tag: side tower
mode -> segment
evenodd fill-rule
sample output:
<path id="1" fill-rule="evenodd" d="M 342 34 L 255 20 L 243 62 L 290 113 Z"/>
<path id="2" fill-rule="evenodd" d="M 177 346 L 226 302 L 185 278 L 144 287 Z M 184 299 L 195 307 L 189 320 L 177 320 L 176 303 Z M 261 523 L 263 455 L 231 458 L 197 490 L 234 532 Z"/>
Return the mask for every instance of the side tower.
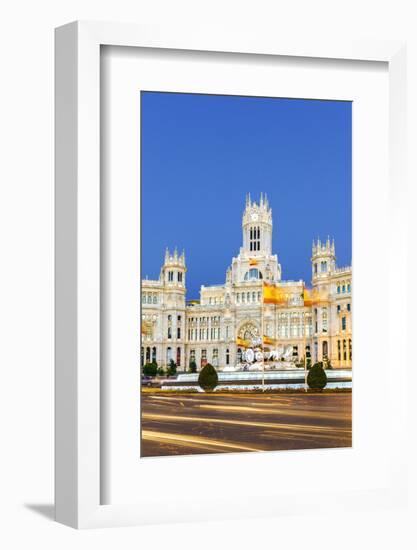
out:
<path id="1" fill-rule="evenodd" d="M 246 207 L 242 218 L 243 246 L 244 251 L 254 256 L 270 256 L 272 253 L 272 211 L 270 207 L 266 195 L 261 194 L 260 203 L 252 202 L 249 193 L 246 199 Z"/>
<path id="2" fill-rule="evenodd" d="M 164 263 L 161 270 L 160 280 L 163 286 L 164 300 L 164 307 L 162 323 L 163 345 L 163 364 L 168 365 L 172 359 L 176 362 L 177 367 L 185 369 L 185 350 L 186 314 L 185 299 L 186 293 L 185 278 L 186 274 L 185 253 L 179 254 L 176 248 L 172 254 L 166 248 Z"/>
<path id="3" fill-rule="evenodd" d="M 165 254 L 165 257 L 161 272 L 161 279 L 166 289 L 181 295 L 185 295 L 185 276 L 186 272 L 185 255 L 184 250 L 181 255 L 179 255 L 176 248 L 172 255 L 167 247 Z"/>
<path id="4" fill-rule="evenodd" d="M 319 238 L 316 243 L 313 239 L 312 252 L 312 256 L 311 260 L 312 264 L 312 282 L 314 286 L 327 279 L 328 279 L 329 275 L 334 272 L 336 265 L 335 249 L 334 240 L 331 242 L 328 236 L 326 243 L 321 243 Z"/>

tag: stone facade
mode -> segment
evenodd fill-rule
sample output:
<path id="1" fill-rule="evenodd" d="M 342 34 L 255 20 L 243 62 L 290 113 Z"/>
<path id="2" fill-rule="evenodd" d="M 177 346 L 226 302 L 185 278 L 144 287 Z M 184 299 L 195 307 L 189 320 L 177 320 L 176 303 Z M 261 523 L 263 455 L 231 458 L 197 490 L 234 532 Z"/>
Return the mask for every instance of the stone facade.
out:
<path id="1" fill-rule="evenodd" d="M 264 335 L 277 341 L 277 345 L 293 345 L 293 361 L 302 361 L 306 353 L 310 353 L 313 363 L 327 357 L 334 368 L 350 368 L 352 364 L 351 287 L 352 267 L 337 267 L 334 241 L 312 242 L 312 286 L 321 298 L 309 306 L 304 303 L 304 281 L 286 281 L 281 279 L 281 268 L 277 255 L 272 253 L 272 211 L 266 197 L 262 196 L 257 204 L 247 197 L 242 220 L 243 243 L 238 255 L 232 259 L 223 284 L 201 287 L 200 300 L 186 302 L 186 262 L 184 253 L 166 251 L 165 258 L 158 280 L 142 280 L 142 339 L 141 358 L 142 364 L 154 360 L 161 366 L 167 365 L 172 358 L 177 364 L 179 371 L 187 369 L 191 360 L 195 360 L 199 368 L 208 361 L 220 369 L 239 365 L 242 351 L 237 344 L 237 338 L 260 337 L 263 324 Z M 263 282 L 280 286 L 287 297 L 284 304 L 263 304 Z"/>

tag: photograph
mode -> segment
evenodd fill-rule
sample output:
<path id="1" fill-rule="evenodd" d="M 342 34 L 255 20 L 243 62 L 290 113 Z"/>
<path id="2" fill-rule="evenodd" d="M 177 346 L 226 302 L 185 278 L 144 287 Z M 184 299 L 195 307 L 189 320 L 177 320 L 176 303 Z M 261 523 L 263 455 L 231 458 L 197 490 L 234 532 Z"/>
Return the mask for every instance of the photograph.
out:
<path id="1" fill-rule="evenodd" d="M 166 92 L 140 91 L 140 186 L 141 302 L 139 306 L 141 325 L 138 386 L 141 393 L 140 458 L 178 455 L 344 448 L 352 447 L 352 101 Z"/>

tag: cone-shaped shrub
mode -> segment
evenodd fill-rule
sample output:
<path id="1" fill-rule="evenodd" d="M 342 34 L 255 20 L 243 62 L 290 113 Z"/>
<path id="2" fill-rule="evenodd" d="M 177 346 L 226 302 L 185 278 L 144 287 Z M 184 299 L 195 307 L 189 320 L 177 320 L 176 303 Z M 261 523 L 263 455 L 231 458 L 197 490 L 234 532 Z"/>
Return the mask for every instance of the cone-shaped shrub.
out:
<path id="1" fill-rule="evenodd" d="M 199 374 L 198 381 L 199 385 L 204 391 L 209 392 L 214 390 L 218 383 L 218 376 L 215 368 L 211 364 L 207 363 L 202 369 Z"/>
<path id="2" fill-rule="evenodd" d="M 326 386 L 327 382 L 327 376 L 322 366 L 322 364 L 316 363 L 309 371 L 307 379 L 308 386 L 312 389 L 322 389 Z"/>

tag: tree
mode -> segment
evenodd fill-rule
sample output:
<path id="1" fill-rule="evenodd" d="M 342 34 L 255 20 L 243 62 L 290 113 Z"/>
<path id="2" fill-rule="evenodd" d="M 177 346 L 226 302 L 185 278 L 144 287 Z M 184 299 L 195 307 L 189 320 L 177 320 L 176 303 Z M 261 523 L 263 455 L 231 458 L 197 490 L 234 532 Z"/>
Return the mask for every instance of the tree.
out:
<path id="1" fill-rule="evenodd" d="M 307 383 L 311 389 L 323 389 L 327 384 L 327 376 L 323 368 L 322 363 L 315 363 L 310 369 L 307 378 Z"/>
<path id="2" fill-rule="evenodd" d="M 197 371 L 197 365 L 195 361 L 190 361 L 189 368 L 190 373 L 196 373 Z"/>
<path id="3" fill-rule="evenodd" d="M 208 362 L 202 369 L 199 374 L 198 381 L 199 384 L 202 389 L 207 392 L 212 392 L 218 383 L 218 376 L 215 368 Z"/>
<path id="4" fill-rule="evenodd" d="M 158 367 L 157 372 L 158 376 L 164 376 L 165 372 L 164 368 L 162 367 Z"/>
<path id="5" fill-rule="evenodd" d="M 148 363 L 144 365 L 143 369 L 143 373 L 146 377 L 147 376 L 155 377 L 157 373 L 157 367 L 156 363 Z"/>
<path id="6" fill-rule="evenodd" d="M 167 368 L 167 374 L 168 376 L 172 376 L 176 374 L 177 370 L 177 366 L 174 360 L 172 359 L 171 359 L 168 367 Z"/>

